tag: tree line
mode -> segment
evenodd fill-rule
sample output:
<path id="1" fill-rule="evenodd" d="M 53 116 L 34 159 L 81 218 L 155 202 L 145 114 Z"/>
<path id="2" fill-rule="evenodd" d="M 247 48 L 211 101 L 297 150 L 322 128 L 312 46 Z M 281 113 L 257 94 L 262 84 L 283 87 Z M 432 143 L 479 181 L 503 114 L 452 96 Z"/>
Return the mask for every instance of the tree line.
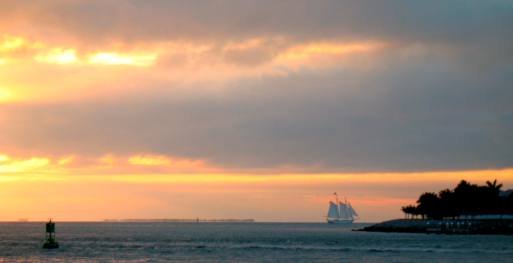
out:
<path id="1" fill-rule="evenodd" d="M 408 216 L 413 218 L 432 219 L 455 218 L 461 216 L 513 214 L 513 194 L 511 192 L 501 192 L 502 185 L 495 180 L 493 182 L 487 181 L 485 185 L 471 184 L 463 179 L 453 190 L 445 189 L 438 193 L 428 192 L 422 194 L 417 201 L 415 205 L 410 205 L 402 207 L 402 211 Z"/>

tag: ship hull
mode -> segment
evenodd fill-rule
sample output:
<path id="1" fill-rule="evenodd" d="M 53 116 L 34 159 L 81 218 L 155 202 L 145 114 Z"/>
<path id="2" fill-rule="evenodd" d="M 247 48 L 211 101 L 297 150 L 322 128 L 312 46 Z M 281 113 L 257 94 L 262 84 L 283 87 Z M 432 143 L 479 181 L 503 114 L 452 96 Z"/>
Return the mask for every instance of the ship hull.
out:
<path id="1" fill-rule="evenodd" d="M 327 223 L 332 224 L 351 224 L 353 223 L 353 219 L 327 219 Z"/>

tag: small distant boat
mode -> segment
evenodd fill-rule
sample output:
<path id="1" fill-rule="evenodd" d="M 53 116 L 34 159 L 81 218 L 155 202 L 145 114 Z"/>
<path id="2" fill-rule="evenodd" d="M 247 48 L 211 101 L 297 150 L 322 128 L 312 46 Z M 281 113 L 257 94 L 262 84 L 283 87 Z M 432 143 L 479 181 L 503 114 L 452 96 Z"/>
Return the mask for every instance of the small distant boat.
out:
<path id="1" fill-rule="evenodd" d="M 354 220 L 358 219 L 358 215 L 350 203 L 345 199 L 344 202 L 339 201 L 337 193 L 334 193 L 335 197 L 335 202 L 331 201 L 329 203 L 329 207 L 327 217 L 327 222 L 331 224 L 351 224 Z"/>

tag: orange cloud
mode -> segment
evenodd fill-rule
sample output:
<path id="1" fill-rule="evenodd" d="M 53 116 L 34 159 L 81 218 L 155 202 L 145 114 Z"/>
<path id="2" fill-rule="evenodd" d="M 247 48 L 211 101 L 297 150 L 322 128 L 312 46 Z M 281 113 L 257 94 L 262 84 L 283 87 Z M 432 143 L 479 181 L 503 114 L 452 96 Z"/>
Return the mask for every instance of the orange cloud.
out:
<path id="1" fill-rule="evenodd" d="M 26 50 L 33 50 L 42 48 L 44 45 L 40 42 L 35 41 L 33 42 L 21 37 L 9 35 L 3 35 L 0 39 L 0 53 L 5 53 L 21 51 Z"/>
<path id="2" fill-rule="evenodd" d="M 89 57 L 88 61 L 90 64 L 107 65 L 122 65 L 135 66 L 146 67 L 150 66 L 154 64 L 157 57 L 157 54 L 122 54 L 106 52 L 102 52 L 100 53 L 94 54 Z"/>
<path id="3" fill-rule="evenodd" d="M 103 156 L 98 159 L 98 162 L 102 165 L 112 166 L 116 164 L 116 157 L 110 154 L 108 154 Z"/>
<path id="4" fill-rule="evenodd" d="M 177 81 L 181 83 L 194 83 L 204 81 L 215 83 L 222 83 L 242 78 L 266 75 L 279 76 L 291 71 L 306 68 L 320 69 L 345 63 L 342 57 L 371 53 L 384 47 L 382 43 L 366 42 L 312 42 L 305 43 L 274 37 L 250 37 L 246 39 L 223 41 L 189 41 L 185 40 L 175 41 L 152 41 L 129 43 L 120 42 L 100 44 L 93 49 L 72 41 L 56 43 L 41 39 L 35 40 L 17 36 L 4 36 L 0 41 L 0 65 L 6 66 L 0 74 L 0 101 L 4 103 L 23 101 L 40 101 L 66 99 L 81 99 L 92 96 L 113 95 L 141 87 L 131 87 L 136 83 L 148 83 L 145 88 L 152 87 L 151 83 L 167 83 Z M 119 85 L 110 85 L 114 81 Z"/>
<path id="5" fill-rule="evenodd" d="M 73 156 L 69 156 L 62 158 L 58 160 L 58 164 L 61 165 L 68 165 L 72 163 L 74 161 L 75 157 Z"/>
<path id="6" fill-rule="evenodd" d="M 62 64 L 68 64 L 75 63 L 79 60 L 78 59 L 76 55 L 76 51 L 73 49 L 66 49 L 57 48 L 50 50 L 48 53 L 35 56 L 35 60 L 41 62 L 49 63 Z"/>
<path id="7" fill-rule="evenodd" d="M 287 66 L 291 68 L 297 68 L 305 66 L 313 68 L 318 67 L 326 67 L 343 63 L 342 58 L 353 55 L 371 53 L 383 49 L 385 44 L 377 42 L 347 43 L 329 42 L 314 42 L 312 43 L 300 44 L 292 46 L 283 52 L 277 55 L 275 59 L 275 63 Z"/>
<path id="8" fill-rule="evenodd" d="M 229 182 L 252 183 L 288 183 L 309 184 L 339 182 L 358 184 L 363 183 L 389 183 L 398 184 L 448 182 L 457 182 L 462 179 L 478 182 L 482 182 L 496 178 L 507 183 L 513 183 L 513 169 L 454 171 L 418 172 L 396 172 L 350 173 L 317 173 L 313 171 L 301 173 L 298 167 L 290 167 L 290 171 L 285 167 L 269 170 L 241 171 L 228 168 L 218 167 L 202 159 L 192 159 L 181 157 L 150 154 L 137 154 L 128 156 L 109 154 L 98 157 L 88 157 L 75 154 L 60 156 L 14 156 L 3 152 L 0 156 L 0 173 L 49 172 L 60 175 L 66 175 L 71 167 L 74 172 L 82 170 L 80 174 L 99 175 L 106 179 L 116 177 L 115 180 L 135 181 L 152 183 L 179 182 Z M 117 178 L 117 171 L 124 171 L 124 175 Z M 191 176 L 189 172 L 196 174 Z"/>
<path id="9" fill-rule="evenodd" d="M 138 154 L 126 157 L 111 154 L 90 160 L 76 155 L 49 157 L 33 156 L 15 157 L 3 152 L 0 156 L 0 197 L 13 200 L 1 206 L 4 212 L 0 218 L 12 220 L 18 218 L 43 219 L 50 216 L 65 220 L 100 220 L 104 218 L 179 217 L 197 216 L 214 217 L 218 214 L 223 217 L 230 217 L 230 211 L 240 211 L 239 204 L 243 203 L 254 218 L 261 220 L 291 220 L 322 221 L 331 192 L 336 191 L 347 197 L 365 221 L 374 221 L 401 216 L 400 206 L 413 203 L 422 191 L 434 191 L 453 186 L 462 179 L 481 184 L 488 180 L 496 179 L 505 185 L 504 190 L 513 186 L 513 169 L 499 170 L 408 173 L 363 173 L 359 174 L 335 173 L 328 174 L 266 173 L 253 174 L 222 169 L 215 170 L 205 161 L 150 154 Z M 195 214 L 204 203 L 213 202 L 220 204 L 217 209 L 202 215 Z M 38 209 L 40 202 L 54 204 L 49 212 Z M 117 204 L 130 202 L 130 208 Z M 52 189 L 54 195 L 48 195 L 47 188 Z M 162 213 L 158 211 L 173 211 L 174 214 Z M 66 198 L 53 198 L 56 196 L 66 196 Z M 296 204 L 292 208 L 286 204 Z M 116 211 L 111 207 L 120 207 Z"/>
<path id="10" fill-rule="evenodd" d="M 2 155 L 0 157 L 0 174 L 9 173 L 22 173 L 31 172 L 37 170 L 41 170 L 49 166 L 50 160 L 46 158 L 34 157 L 29 159 L 21 160 L 14 160 L 9 157 L 10 156 Z"/>
<path id="11" fill-rule="evenodd" d="M 5 162 L 11 159 L 10 158 L 10 157 L 6 155 L 2 154 L 0 154 L 0 163 Z"/>
<path id="12" fill-rule="evenodd" d="M 171 163 L 169 159 L 163 156 L 145 155 L 138 155 L 129 158 L 129 163 L 133 165 L 152 166 L 157 166 L 168 165 Z"/>
<path id="13" fill-rule="evenodd" d="M 135 155 L 128 159 L 129 164 L 139 166 L 145 166 L 160 167 L 170 169 L 167 171 L 188 171 L 207 172 L 209 171 L 220 170 L 208 164 L 202 160 L 197 160 L 184 158 L 168 157 L 160 155 Z"/>

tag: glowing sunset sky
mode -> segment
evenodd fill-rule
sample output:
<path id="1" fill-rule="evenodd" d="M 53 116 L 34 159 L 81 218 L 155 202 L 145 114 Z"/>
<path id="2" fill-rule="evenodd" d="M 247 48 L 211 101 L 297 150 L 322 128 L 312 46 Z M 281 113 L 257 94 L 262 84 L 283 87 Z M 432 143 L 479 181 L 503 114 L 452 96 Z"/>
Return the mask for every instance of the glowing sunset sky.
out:
<path id="1" fill-rule="evenodd" d="M 401 217 L 400 207 L 414 202 L 420 193 L 452 187 L 462 178 L 475 183 L 496 179 L 513 189 L 513 3 L 509 0 L 470 1 L 273 1 L 166 1 L 62 0 L 20 1 L 3 1 L 0 10 L 0 199 L 0 220 L 32 219 L 99 220 L 106 218 L 250 218 L 262 221 L 322 221 L 333 191 L 348 197 L 365 222 Z"/>

